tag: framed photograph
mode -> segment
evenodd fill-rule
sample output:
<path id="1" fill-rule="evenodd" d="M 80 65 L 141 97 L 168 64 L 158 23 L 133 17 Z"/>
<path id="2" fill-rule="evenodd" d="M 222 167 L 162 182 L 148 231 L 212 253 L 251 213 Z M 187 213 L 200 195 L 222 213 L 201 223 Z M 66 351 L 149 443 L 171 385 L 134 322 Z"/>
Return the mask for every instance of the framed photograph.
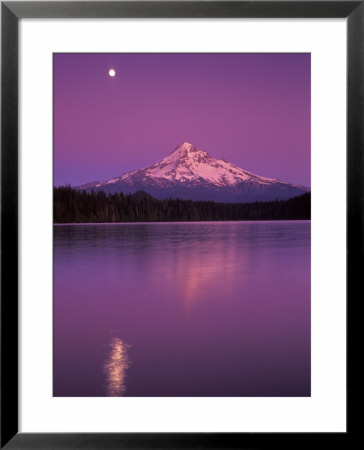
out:
<path id="1" fill-rule="evenodd" d="M 363 121 L 363 37 L 364 7 L 362 2 L 243 2 L 142 1 L 128 2 L 9 2 L 1 2 L 2 19 L 1 264 L 1 447 L 9 448 L 232 448 L 309 445 L 314 438 L 346 447 L 349 443 L 347 348 L 347 301 L 358 288 L 362 269 Z"/>

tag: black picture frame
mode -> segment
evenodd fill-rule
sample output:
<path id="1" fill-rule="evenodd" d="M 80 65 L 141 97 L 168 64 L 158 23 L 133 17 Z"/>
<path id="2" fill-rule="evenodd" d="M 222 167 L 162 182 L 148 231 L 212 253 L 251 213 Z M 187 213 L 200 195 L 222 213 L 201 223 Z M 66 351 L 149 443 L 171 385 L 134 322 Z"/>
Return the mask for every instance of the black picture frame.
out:
<path id="1" fill-rule="evenodd" d="M 21 18 L 192 18 L 347 18 L 347 24 L 347 237 L 347 304 L 356 303 L 363 271 L 364 150 L 364 1 L 327 1 L 112 1 L 39 2 L 1 1 L 1 246 L 1 448 L 18 449 L 122 449 L 163 448 L 193 449 L 212 448 L 216 449 L 243 448 L 269 448 L 274 446 L 296 448 L 310 446 L 312 442 L 333 447 L 347 448 L 352 440 L 355 419 L 352 412 L 351 391 L 348 386 L 347 433 L 134 433 L 18 433 L 18 251 L 18 23 Z M 351 383 L 351 354 L 348 345 L 347 376 Z M 348 311 L 348 327 L 353 314 L 351 307 Z"/>

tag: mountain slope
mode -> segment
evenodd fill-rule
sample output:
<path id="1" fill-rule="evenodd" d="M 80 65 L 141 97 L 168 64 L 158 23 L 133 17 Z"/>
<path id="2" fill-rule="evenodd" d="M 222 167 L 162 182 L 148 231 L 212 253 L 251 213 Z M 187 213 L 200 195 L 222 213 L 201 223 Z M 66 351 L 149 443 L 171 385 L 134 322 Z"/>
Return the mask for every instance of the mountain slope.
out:
<path id="1" fill-rule="evenodd" d="M 222 159 L 215 159 L 206 152 L 195 147 L 191 143 L 183 142 L 171 154 L 151 166 L 141 170 L 135 170 L 115 178 L 102 182 L 88 183 L 77 188 L 89 191 L 100 189 L 107 192 L 113 192 L 134 193 L 142 190 L 157 198 L 177 198 L 197 200 L 210 200 L 222 202 L 243 202 L 259 200 L 287 199 L 309 191 L 307 188 L 286 183 L 279 180 L 259 176 L 238 167 Z"/>

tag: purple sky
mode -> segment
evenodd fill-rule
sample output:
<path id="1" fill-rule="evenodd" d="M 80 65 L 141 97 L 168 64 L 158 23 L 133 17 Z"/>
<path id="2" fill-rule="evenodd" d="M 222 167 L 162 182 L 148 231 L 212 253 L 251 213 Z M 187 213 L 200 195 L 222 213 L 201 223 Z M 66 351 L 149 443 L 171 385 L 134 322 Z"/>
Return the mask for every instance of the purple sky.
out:
<path id="1" fill-rule="evenodd" d="M 168 155 L 180 142 L 187 141 L 211 154 L 214 158 L 222 158 L 256 174 L 280 179 L 284 181 L 310 186 L 310 54 L 54 54 L 54 185 L 76 185 L 92 181 L 102 181 L 122 174 L 131 170 L 144 168 Z M 112 67 L 117 73 L 113 79 L 107 73 Z"/>

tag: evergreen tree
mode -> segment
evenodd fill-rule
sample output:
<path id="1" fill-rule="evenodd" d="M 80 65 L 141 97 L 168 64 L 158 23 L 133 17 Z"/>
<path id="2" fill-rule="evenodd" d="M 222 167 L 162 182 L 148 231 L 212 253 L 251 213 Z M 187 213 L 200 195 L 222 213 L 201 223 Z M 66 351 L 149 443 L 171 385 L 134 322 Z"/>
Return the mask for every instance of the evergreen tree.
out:
<path id="1" fill-rule="evenodd" d="M 311 197 L 310 192 L 285 201 L 279 200 L 266 202 L 238 203 L 218 203 L 210 201 L 197 201 L 177 199 L 156 199 L 144 192 L 139 192 L 135 194 L 125 195 L 121 193 L 107 194 L 102 191 L 87 193 L 89 192 L 73 189 L 69 186 L 54 188 L 54 223 L 82 223 L 123 222 L 194 221 L 223 221 L 246 220 L 309 220 L 311 207 L 310 203 Z"/>

